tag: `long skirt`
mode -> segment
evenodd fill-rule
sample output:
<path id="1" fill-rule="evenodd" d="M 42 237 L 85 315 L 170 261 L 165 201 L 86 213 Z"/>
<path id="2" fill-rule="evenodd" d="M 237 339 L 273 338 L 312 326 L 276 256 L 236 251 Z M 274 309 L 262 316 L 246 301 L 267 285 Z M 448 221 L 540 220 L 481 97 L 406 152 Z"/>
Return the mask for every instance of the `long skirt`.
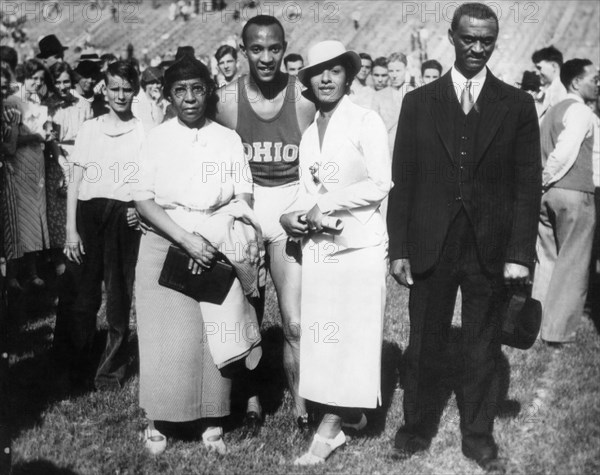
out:
<path id="1" fill-rule="evenodd" d="M 303 249 L 302 275 L 300 365 L 299 394 L 306 399 L 324 404 L 346 407 L 375 408 L 381 401 L 380 385 L 383 320 L 386 292 L 387 249 L 385 245 L 360 249 L 351 249 L 335 253 L 336 247 L 328 241 L 317 242 L 310 240 Z"/>
<path id="2" fill-rule="evenodd" d="M 11 169 L 5 173 L 5 179 L 10 182 L 6 187 L 3 208 L 8 209 L 13 209 L 17 212 L 9 216 L 17 219 L 5 219 L 2 224 L 5 229 L 4 233 L 6 258 L 11 259 L 20 258 L 25 253 L 38 251 L 49 248 L 49 241 L 46 208 L 45 169 L 43 152 L 39 144 L 34 144 L 18 147 L 14 156 L 7 159 Z"/>
<path id="3" fill-rule="evenodd" d="M 222 417 L 230 414 L 230 398 L 231 380 L 222 376 L 214 363 L 207 343 L 206 330 L 199 304 L 193 299 L 178 292 L 159 285 L 158 281 L 170 242 L 152 232 L 148 232 L 141 240 L 136 275 L 135 291 L 140 361 L 140 404 L 149 419 L 176 422 L 190 421 L 210 417 Z M 230 292 L 243 292 L 237 278 Z"/>
<path id="4" fill-rule="evenodd" d="M 61 167 L 55 158 L 46 156 L 46 190 L 47 216 L 49 236 L 49 246 L 53 249 L 62 249 L 65 243 L 66 237 L 66 189 L 63 185 L 65 178 Z"/>

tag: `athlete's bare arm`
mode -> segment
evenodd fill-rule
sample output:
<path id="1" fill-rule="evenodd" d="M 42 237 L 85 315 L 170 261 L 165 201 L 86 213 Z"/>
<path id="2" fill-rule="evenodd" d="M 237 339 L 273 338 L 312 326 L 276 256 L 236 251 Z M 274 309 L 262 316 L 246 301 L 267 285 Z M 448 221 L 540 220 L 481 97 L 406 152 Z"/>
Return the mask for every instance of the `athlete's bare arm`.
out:
<path id="1" fill-rule="evenodd" d="M 238 96 L 237 82 L 236 82 L 220 87 L 216 92 L 218 97 L 217 110 L 215 120 L 218 123 L 233 130 L 236 130 L 237 124 L 238 104 L 240 99 Z"/>

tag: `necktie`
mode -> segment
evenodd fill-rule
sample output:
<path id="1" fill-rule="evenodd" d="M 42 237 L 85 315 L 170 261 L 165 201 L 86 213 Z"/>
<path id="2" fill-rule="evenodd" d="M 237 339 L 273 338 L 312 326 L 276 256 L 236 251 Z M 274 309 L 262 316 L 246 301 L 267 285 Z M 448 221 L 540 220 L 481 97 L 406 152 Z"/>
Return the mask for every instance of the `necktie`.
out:
<path id="1" fill-rule="evenodd" d="M 473 95 L 471 89 L 471 81 L 469 80 L 466 84 L 462 92 L 461 97 L 461 107 L 466 116 L 467 116 L 474 105 L 474 100 Z"/>

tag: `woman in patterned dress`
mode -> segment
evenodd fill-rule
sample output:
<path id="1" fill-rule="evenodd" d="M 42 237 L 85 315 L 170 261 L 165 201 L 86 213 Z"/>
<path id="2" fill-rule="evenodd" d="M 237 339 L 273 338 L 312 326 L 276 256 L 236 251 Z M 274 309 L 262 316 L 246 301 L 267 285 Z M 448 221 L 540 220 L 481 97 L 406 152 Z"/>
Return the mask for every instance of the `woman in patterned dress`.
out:
<path id="1" fill-rule="evenodd" d="M 12 105 L 21 111 L 21 121 L 15 154 L 8 161 L 9 172 L 7 176 L 14 188 L 17 216 L 15 232 L 8 242 L 5 242 L 8 260 L 21 258 L 26 274 L 26 282 L 36 287 L 44 286 L 44 281 L 37 276 L 36 253 L 49 247 L 49 238 L 47 222 L 45 181 L 44 142 L 50 138 L 45 128 L 48 117 L 48 108 L 39 104 L 39 93 L 51 82 L 48 71 L 40 61 L 32 59 L 17 67 L 17 78 L 22 84 L 21 92 L 6 98 L 5 104 Z"/>

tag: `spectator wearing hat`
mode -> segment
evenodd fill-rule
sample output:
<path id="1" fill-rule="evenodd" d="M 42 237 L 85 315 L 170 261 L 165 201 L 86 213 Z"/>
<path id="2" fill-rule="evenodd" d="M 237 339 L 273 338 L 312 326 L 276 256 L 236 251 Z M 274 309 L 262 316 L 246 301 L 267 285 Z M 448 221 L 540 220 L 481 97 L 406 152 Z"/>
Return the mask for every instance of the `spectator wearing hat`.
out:
<path id="1" fill-rule="evenodd" d="M 64 51 L 68 49 L 68 47 L 63 46 L 55 35 L 51 34 L 42 38 L 38 44 L 40 52 L 37 56 L 38 59 L 42 60 L 47 67 L 51 67 L 55 63 L 64 61 Z"/>
<path id="2" fill-rule="evenodd" d="M 163 122 L 167 105 L 166 101 L 163 96 L 163 70 L 157 67 L 148 67 L 143 72 L 141 78 L 141 90 L 134 100 L 132 107 L 132 111 L 135 116 L 141 120 L 145 130 L 147 132 Z"/>
<path id="3" fill-rule="evenodd" d="M 87 102 L 91 108 L 93 117 L 97 117 L 109 111 L 101 94 L 95 94 L 94 89 L 100 77 L 100 66 L 97 61 L 84 60 L 79 62 L 77 66 L 74 70 L 77 82 L 72 93 L 77 99 Z"/>
<path id="4" fill-rule="evenodd" d="M 381 356 L 386 287 L 387 230 L 379 207 L 392 186 L 390 160 L 385 123 L 375 112 L 355 104 L 346 97 L 354 78 L 362 66 L 358 53 L 348 51 L 340 41 L 323 41 L 312 47 L 308 54 L 308 65 L 300 71 L 298 78 L 307 89 L 305 93 L 315 101 L 318 111 L 315 120 L 304 132 L 300 145 L 300 195 L 292 211 L 281 216 L 281 223 L 292 238 L 302 238 L 302 273 L 300 363 L 299 395 L 323 405 L 325 413 L 308 451 L 294 462 L 298 465 L 311 465 L 321 463 L 338 447 L 345 443 L 344 425 L 360 431 L 366 426 L 366 416 L 357 408 L 374 408 L 381 404 Z M 342 222 L 343 226 L 335 232 L 328 228 L 325 220 Z M 323 334 L 334 329 L 335 336 L 331 338 Z M 330 170 L 335 170 L 335 179 L 330 178 Z"/>
<path id="5" fill-rule="evenodd" d="M 520 88 L 522 90 L 529 93 L 534 98 L 535 102 L 536 109 L 538 113 L 540 117 L 543 106 L 542 102 L 544 98 L 544 95 L 541 91 L 541 83 L 540 76 L 536 72 L 530 71 L 524 71 L 521 81 L 518 85 Z"/>

